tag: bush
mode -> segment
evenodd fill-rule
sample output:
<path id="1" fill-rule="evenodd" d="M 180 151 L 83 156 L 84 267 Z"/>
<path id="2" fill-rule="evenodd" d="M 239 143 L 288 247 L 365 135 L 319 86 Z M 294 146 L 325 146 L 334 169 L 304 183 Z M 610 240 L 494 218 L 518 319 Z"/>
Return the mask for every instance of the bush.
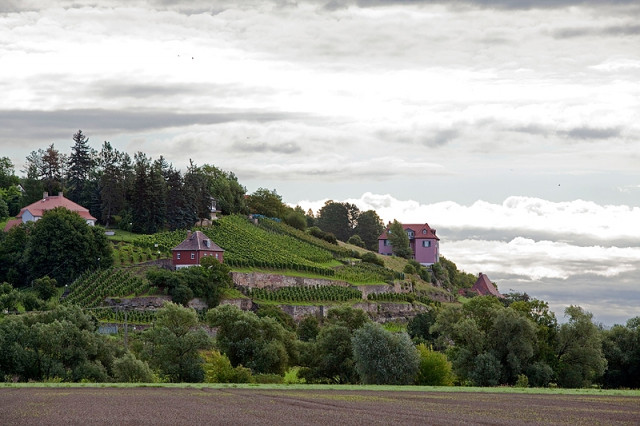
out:
<path id="1" fill-rule="evenodd" d="M 286 384 L 302 384 L 306 383 L 306 379 L 304 377 L 300 377 L 299 375 L 301 368 L 301 367 L 296 366 L 291 368 L 285 373 L 283 381 Z"/>
<path id="2" fill-rule="evenodd" d="M 420 355 L 420 362 L 418 372 L 416 377 L 415 384 L 419 385 L 436 386 L 449 386 L 453 385 L 452 365 L 448 360 L 445 354 L 431 350 L 422 343 L 416 347 Z"/>
<path id="3" fill-rule="evenodd" d="M 501 366 L 499 361 L 493 354 L 484 352 L 476 357 L 474 363 L 474 368 L 470 374 L 470 378 L 475 386 L 496 386 L 499 382 L 501 374 Z"/>
<path id="4" fill-rule="evenodd" d="M 536 387 L 545 387 L 549 386 L 554 374 L 553 369 L 548 365 L 542 361 L 538 361 L 531 365 L 527 370 L 528 379 L 531 386 Z"/>
<path id="5" fill-rule="evenodd" d="M 297 328 L 297 332 L 298 338 L 302 341 L 311 341 L 315 340 L 319 332 L 319 321 L 315 316 L 311 315 L 307 315 L 300 320 Z"/>
<path id="6" fill-rule="evenodd" d="M 363 248 L 365 248 L 365 244 L 361 237 L 357 234 L 352 236 L 347 240 L 347 243 Z"/>
<path id="7" fill-rule="evenodd" d="M 522 388 L 528 388 L 529 386 L 529 380 L 527 376 L 523 374 L 519 374 L 517 378 L 517 380 L 515 384 L 515 387 Z"/>
<path id="8" fill-rule="evenodd" d="M 295 211 L 291 211 L 284 219 L 285 223 L 290 226 L 299 230 L 303 231 L 306 229 L 307 223 L 306 217 L 302 214 Z"/>
<path id="9" fill-rule="evenodd" d="M 281 384 L 285 381 L 284 380 L 283 376 L 276 374 L 258 374 L 254 376 L 254 381 L 255 383 L 264 384 Z"/>
<path id="10" fill-rule="evenodd" d="M 36 291 L 39 297 L 44 300 L 48 300 L 52 297 L 57 294 L 57 281 L 47 276 L 39 279 L 34 280 L 33 284 Z"/>
<path id="11" fill-rule="evenodd" d="M 416 270 L 414 266 L 410 264 L 406 264 L 403 270 L 403 272 L 406 274 L 415 274 L 416 272 Z"/>
<path id="12" fill-rule="evenodd" d="M 203 351 L 201 355 L 204 361 L 203 367 L 205 374 L 205 382 L 210 383 L 251 383 L 253 380 L 251 370 L 240 365 L 234 368 L 226 355 L 220 353 L 219 351 L 212 350 L 210 351 Z"/>
<path id="13" fill-rule="evenodd" d="M 375 264 L 380 266 L 384 266 L 384 260 L 375 254 L 371 252 L 367 252 L 363 254 L 362 254 L 361 258 L 363 262 Z"/>
<path id="14" fill-rule="evenodd" d="M 115 360 L 113 365 L 114 377 L 117 382 L 136 383 L 150 383 L 154 382 L 154 375 L 146 362 L 136 359 L 134 355 L 129 352 L 122 357 Z"/>
<path id="15" fill-rule="evenodd" d="M 364 384 L 392 384 L 396 385 L 409 384 L 413 382 L 419 367 L 420 359 L 418 352 L 406 333 L 392 333 L 383 329 L 379 324 L 368 323 L 355 331 L 352 340 L 355 368 Z"/>

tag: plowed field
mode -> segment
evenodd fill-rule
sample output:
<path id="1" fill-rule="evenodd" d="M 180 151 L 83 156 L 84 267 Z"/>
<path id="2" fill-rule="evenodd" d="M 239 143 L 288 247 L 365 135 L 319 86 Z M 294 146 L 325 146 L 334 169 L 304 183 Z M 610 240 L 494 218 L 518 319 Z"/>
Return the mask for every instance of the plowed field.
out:
<path id="1" fill-rule="evenodd" d="M 0 388 L 0 425 L 112 424 L 123 425 L 184 425 L 215 424 L 340 425 L 478 424 L 513 425 L 517 424 L 608 425 L 623 424 L 640 425 L 640 397 L 622 396 L 503 394 L 505 393 L 465 393 L 396 391 L 266 389 L 202 388 L 88 388 Z"/>

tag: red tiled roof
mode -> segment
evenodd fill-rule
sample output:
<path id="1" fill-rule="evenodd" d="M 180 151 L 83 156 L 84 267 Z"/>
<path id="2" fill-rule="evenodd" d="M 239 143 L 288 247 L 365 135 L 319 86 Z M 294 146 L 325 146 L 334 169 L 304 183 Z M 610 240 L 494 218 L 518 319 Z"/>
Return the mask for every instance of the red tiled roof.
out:
<path id="1" fill-rule="evenodd" d="M 4 231 L 5 232 L 7 232 L 12 228 L 22 223 L 22 220 L 20 219 L 10 219 L 5 226 Z"/>
<path id="2" fill-rule="evenodd" d="M 423 224 L 402 224 L 402 226 L 405 231 L 410 229 L 414 231 L 414 239 L 434 239 L 439 240 L 439 237 L 436 236 L 436 230 L 429 227 L 427 223 Z M 387 226 L 383 233 L 377 239 L 388 239 L 387 232 L 390 226 Z M 427 231 L 424 234 L 423 231 Z"/>
<path id="3" fill-rule="evenodd" d="M 224 252 L 224 250 L 212 241 L 211 242 L 210 238 L 200 231 L 196 231 L 187 236 L 188 237 L 177 246 L 171 250 L 173 251 L 180 250 L 193 250 L 217 252 Z"/>
<path id="4" fill-rule="evenodd" d="M 480 295 L 492 295 L 499 298 L 503 298 L 505 297 L 501 294 L 490 280 L 486 274 L 480 273 L 478 278 L 476 282 L 471 289 L 471 291 L 475 291 Z"/>
<path id="5" fill-rule="evenodd" d="M 66 198 L 61 193 L 56 196 L 45 196 L 40 200 L 33 203 L 21 209 L 15 220 L 10 220 L 5 229 L 5 231 L 22 222 L 22 216 L 27 210 L 33 217 L 41 218 L 45 211 L 51 210 L 57 207 L 63 207 L 69 210 L 77 213 L 86 220 L 91 220 L 96 221 L 96 218 L 89 213 L 89 210 Z"/>

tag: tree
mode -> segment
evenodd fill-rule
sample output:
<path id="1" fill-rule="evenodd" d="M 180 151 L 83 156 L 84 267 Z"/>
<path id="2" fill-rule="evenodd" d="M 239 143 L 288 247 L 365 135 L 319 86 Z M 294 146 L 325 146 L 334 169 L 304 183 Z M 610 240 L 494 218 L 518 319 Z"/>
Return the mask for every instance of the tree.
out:
<path id="1" fill-rule="evenodd" d="M 147 361 L 152 368 L 158 371 L 160 375 L 172 382 L 201 382 L 205 376 L 202 367 L 202 359 L 198 352 L 208 348 L 212 345 L 205 331 L 201 329 L 193 330 L 198 324 L 198 317 L 194 310 L 168 302 L 157 312 L 155 326 L 144 331 L 142 337 L 143 342 L 142 353 L 142 358 Z"/>
<path id="2" fill-rule="evenodd" d="M 68 177 L 67 181 L 68 187 L 68 198 L 77 203 L 84 206 L 89 206 L 92 198 L 90 176 L 95 166 L 95 152 L 89 145 L 89 139 L 80 130 L 73 135 L 74 144 L 72 147 L 72 152 L 68 160 Z"/>
<path id="3" fill-rule="evenodd" d="M 569 317 L 568 322 L 561 325 L 558 334 L 557 352 L 559 360 L 558 374 L 559 378 L 559 384 L 564 387 L 586 387 L 605 372 L 607 362 L 602 351 L 602 343 L 600 331 L 592 321 L 592 314 L 584 311 L 579 306 L 570 306 L 565 309 L 565 317 Z"/>
<path id="4" fill-rule="evenodd" d="M 640 317 L 635 317 L 628 320 L 625 326 L 619 325 L 615 325 L 609 330 L 604 331 L 603 342 L 603 352 L 607 361 L 608 368 L 604 376 L 604 386 L 611 388 L 618 388 L 622 387 L 635 389 L 640 388 Z"/>
<path id="5" fill-rule="evenodd" d="M 518 375 L 524 373 L 528 367 L 535 353 L 537 341 L 535 324 L 530 320 L 520 313 L 509 308 L 505 308 L 498 312 L 488 335 L 489 339 L 489 345 L 491 352 L 501 364 L 502 372 L 502 382 L 514 384 Z"/>
<path id="6" fill-rule="evenodd" d="M 44 300 L 48 300 L 52 297 L 57 294 L 57 284 L 56 280 L 46 276 L 41 278 L 33 280 L 33 285 L 39 297 Z"/>
<path id="7" fill-rule="evenodd" d="M 409 239 L 407 234 L 403 228 L 401 223 L 394 219 L 393 223 L 389 227 L 387 232 L 389 241 L 392 247 L 393 254 L 399 257 L 410 259 L 413 253 L 411 251 Z"/>
<path id="8" fill-rule="evenodd" d="M 425 343 L 433 344 L 439 335 L 439 333 L 435 331 L 431 331 L 431 327 L 435 324 L 437 316 L 437 311 L 434 309 L 429 309 L 428 311 L 419 313 L 408 322 L 407 327 L 407 332 L 414 342 L 421 343 L 427 342 Z"/>
<path id="9" fill-rule="evenodd" d="M 135 383 L 151 383 L 155 381 L 151 370 L 147 362 L 137 359 L 132 353 L 128 352 L 122 357 L 114 360 L 114 377 L 116 382 Z"/>
<path id="10" fill-rule="evenodd" d="M 418 371 L 420 359 L 417 350 L 406 333 L 391 333 L 375 323 L 369 323 L 355 331 L 352 339 L 355 368 L 364 384 L 393 384 L 397 385 L 413 383 Z"/>
<path id="11" fill-rule="evenodd" d="M 284 220 L 286 224 L 304 232 L 307 226 L 307 221 L 305 215 L 296 208 L 285 215 Z"/>
<path id="12" fill-rule="evenodd" d="M 103 223 L 108 227 L 111 222 L 113 217 L 120 214 L 126 206 L 126 202 L 128 183 L 133 181 L 133 171 L 131 167 L 131 160 L 128 154 L 120 152 L 112 147 L 110 143 L 105 141 L 98 156 L 98 163 L 101 168 L 102 172 L 98 179 L 99 186 L 98 187 L 100 202 L 100 217 Z"/>
<path id="13" fill-rule="evenodd" d="M 316 316 L 310 315 L 305 315 L 299 322 L 297 328 L 297 332 L 298 338 L 302 341 L 311 341 L 315 340 L 318 334 L 320 329 L 318 320 Z"/>
<path id="14" fill-rule="evenodd" d="M 377 251 L 378 249 L 378 237 L 382 234 L 384 227 L 382 220 L 373 209 L 360 213 L 357 219 L 357 224 L 354 230 L 355 234 L 359 235 L 368 250 Z"/>
<path id="15" fill-rule="evenodd" d="M 316 224 L 322 231 L 333 234 L 339 241 L 347 241 L 352 234 L 352 230 L 351 225 L 349 211 L 345 204 L 336 202 L 332 200 L 328 200 L 325 204 L 319 211 L 316 220 Z"/>
<path id="16" fill-rule="evenodd" d="M 18 185 L 19 179 L 15 174 L 14 170 L 14 166 L 10 158 L 5 156 L 6 157 L 0 157 L 0 189 L 6 189 Z"/>
<path id="17" fill-rule="evenodd" d="M 283 374 L 289 365 L 295 365 L 297 354 L 294 344 L 295 334 L 287 330 L 273 318 L 267 317 L 261 318 L 251 312 L 245 312 L 233 305 L 222 305 L 208 311 L 206 319 L 208 324 L 212 327 L 218 327 L 217 338 L 217 346 L 229 359 L 234 366 L 242 365 L 249 368 L 255 373 L 268 373 Z"/>
<path id="18" fill-rule="evenodd" d="M 275 189 L 272 191 L 264 188 L 260 188 L 248 197 L 248 206 L 251 213 L 260 214 L 272 218 L 284 218 L 287 211 L 287 206 L 282 201 L 282 197 L 277 193 Z"/>
<path id="19" fill-rule="evenodd" d="M 207 180 L 210 196 L 216 199 L 218 207 L 224 215 L 235 214 L 244 214 L 248 212 L 245 199 L 246 189 L 238 181 L 236 176 L 231 172 L 224 171 L 212 165 L 205 164 L 201 168 L 202 172 Z"/>
<path id="20" fill-rule="evenodd" d="M 416 346 L 420 356 L 420 361 L 417 375 L 415 381 L 415 385 L 432 386 L 449 386 L 453 385 L 453 378 L 452 367 L 445 354 L 432 350 L 423 344 Z"/>
<path id="21" fill-rule="evenodd" d="M 313 351 L 314 355 L 310 364 L 310 374 L 306 377 L 308 381 L 337 383 L 355 383 L 357 380 L 357 374 L 354 365 L 353 355 L 352 334 L 350 329 L 343 325 L 335 325 L 331 324 L 321 328 L 313 347 Z"/>
<path id="22" fill-rule="evenodd" d="M 349 306 L 342 306 L 340 307 L 333 308 L 328 311 L 326 322 L 329 324 L 346 326 L 351 332 L 362 327 L 371 321 L 368 316 L 363 310 L 353 308 Z"/>
<path id="23" fill-rule="evenodd" d="M 27 284 L 27 266 L 25 256 L 25 249 L 28 239 L 28 230 L 36 226 L 34 221 L 29 223 L 20 225 L 12 228 L 6 233 L 0 233 L 0 282 L 6 281 L 16 286 L 21 286 Z"/>
<path id="24" fill-rule="evenodd" d="M 47 275 L 56 280 L 59 285 L 71 283 L 77 276 L 86 270 L 101 267 L 105 268 L 111 266 L 113 262 L 111 245 L 104 235 L 104 229 L 100 227 L 91 227 L 79 215 L 64 208 L 59 207 L 44 213 L 42 218 L 36 222 L 28 237 L 25 255 L 26 262 L 31 278 L 36 279 Z"/>
<path id="25" fill-rule="evenodd" d="M 365 244 L 361 237 L 359 235 L 355 234 L 348 239 L 347 243 L 360 247 L 365 248 Z"/>
<path id="26" fill-rule="evenodd" d="M 49 194 L 62 191 L 64 187 L 64 177 L 66 174 L 67 156 L 55 149 L 54 144 L 52 144 L 44 151 L 40 150 L 42 153 L 40 165 L 41 165 L 40 176 L 42 177 L 44 185 Z"/>

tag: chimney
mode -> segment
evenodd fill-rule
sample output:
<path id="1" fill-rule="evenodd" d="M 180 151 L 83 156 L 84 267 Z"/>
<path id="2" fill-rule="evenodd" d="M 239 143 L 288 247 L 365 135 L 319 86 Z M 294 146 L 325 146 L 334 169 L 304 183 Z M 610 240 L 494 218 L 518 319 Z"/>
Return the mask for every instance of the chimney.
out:
<path id="1" fill-rule="evenodd" d="M 189 229 L 187 232 L 187 238 L 190 238 L 192 233 L 191 229 L 190 231 Z"/>
<path id="2" fill-rule="evenodd" d="M 48 197 L 48 192 L 44 191 L 46 192 L 43 192 L 43 199 L 49 198 Z"/>
<path id="3" fill-rule="evenodd" d="M 61 191 L 57 194 L 59 195 L 57 196 L 62 198 L 63 196 L 63 192 Z"/>

